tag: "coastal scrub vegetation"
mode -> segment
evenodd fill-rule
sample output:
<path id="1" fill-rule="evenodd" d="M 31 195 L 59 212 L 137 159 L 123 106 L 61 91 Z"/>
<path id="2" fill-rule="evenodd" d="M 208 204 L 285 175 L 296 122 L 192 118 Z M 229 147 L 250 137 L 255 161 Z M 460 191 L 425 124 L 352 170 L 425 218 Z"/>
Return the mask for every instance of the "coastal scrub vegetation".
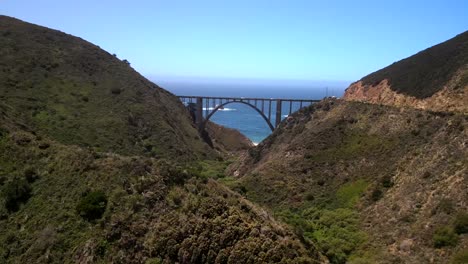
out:
<path id="1" fill-rule="evenodd" d="M 443 226 L 438 228 L 437 228 L 434 233 L 433 240 L 434 245 L 437 249 L 438 248 L 446 246 L 455 246 L 458 242 L 459 239 L 458 236 L 452 227 L 448 226 Z"/>
<path id="2" fill-rule="evenodd" d="M 88 220 L 94 220 L 100 218 L 104 212 L 106 208 L 107 204 L 107 198 L 104 192 L 100 191 L 92 191 L 83 196 L 77 205 L 76 209 L 79 215 Z"/>
<path id="3" fill-rule="evenodd" d="M 0 218 L 0 261 L 9 263 L 34 261 L 38 262 L 61 263 L 68 260 L 92 259 L 98 262 L 155 263 L 191 262 L 214 263 L 301 263 L 312 263 L 321 257 L 317 251 L 302 244 L 287 227 L 276 221 L 262 210 L 235 193 L 210 178 L 218 178 L 218 173 L 227 163 L 221 162 L 212 168 L 213 175 L 209 177 L 193 169 L 194 165 L 171 162 L 163 159 L 139 158 L 105 153 L 70 145 L 65 145 L 23 131 L 21 138 L 29 138 L 27 142 L 18 139 L 14 132 L 5 131 L 0 142 L 0 173 L 2 180 L 2 195 L 14 209 Z M 32 184 L 27 181 L 23 173 L 21 178 L 13 176 L 18 167 L 34 163 L 34 170 L 28 170 L 27 175 L 40 174 Z M 48 142 L 49 148 L 39 148 L 44 142 Z M 206 167 L 208 162 L 199 166 Z"/>
<path id="4" fill-rule="evenodd" d="M 252 151 L 248 157 L 237 164 L 242 177 L 225 177 L 222 182 L 248 199 L 272 210 L 277 217 L 295 228 L 295 233 L 307 243 L 311 243 L 333 263 L 378 263 L 379 259 L 400 262 L 427 262 L 429 256 L 443 263 L 449 260 L 441 253 L 467 245 L 463 232 L 465 225 L 464 206 L 466 199 L 466 166 L 463 166 L 466 153 L 464 146 L 466 119 L 462 114 L 433 112 L 327 99 L 294 114 Z M 398 249 L 389 253 L 389 248 L 394 246 Z M 443 249 L 434 251 L 434 247 Z"/>

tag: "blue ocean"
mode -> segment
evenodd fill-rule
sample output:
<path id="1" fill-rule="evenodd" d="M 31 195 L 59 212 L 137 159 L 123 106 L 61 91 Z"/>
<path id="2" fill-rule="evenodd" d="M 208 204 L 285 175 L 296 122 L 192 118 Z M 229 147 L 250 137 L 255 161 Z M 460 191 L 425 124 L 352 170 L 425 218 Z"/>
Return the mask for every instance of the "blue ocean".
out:
<path id="1" fill-rule="evenodd" d="M 236 97 L 247 97 L 285 99 L 321 99 L 327 96 L 332 96 L 341 97 L 346 86 L 345 82 L 326 86 L 326 84 L 288 83 L 275 84 L 270 82 L 264 83 L 259 82 L 255 83 L 203 83 L 183 82 L 159 81 L 157 84 L 178 96 L 213 96 Z M 212 121 L 223 126 L 236 129 L 249 138 L 256 145 L 271 134 L 271 130 L 263 118 L 253 109 L 247 105 L 239 103 L 231 103 L 219 110 L 209 119 Z M 283 103 L 282 119 L 286 118 L 289 113 L 289 103 Z M 293 103 L 292 108 L 293 112 L 298 110 L 300 107 L 299 103 Z M 274 113 L 275 105 L 273 102 L 272 107 L 272 122 L 274 125 Z M 210 111 L 213 106 L 209 106 Z M 303 107 L 307 105 L 303 103 Z"/>

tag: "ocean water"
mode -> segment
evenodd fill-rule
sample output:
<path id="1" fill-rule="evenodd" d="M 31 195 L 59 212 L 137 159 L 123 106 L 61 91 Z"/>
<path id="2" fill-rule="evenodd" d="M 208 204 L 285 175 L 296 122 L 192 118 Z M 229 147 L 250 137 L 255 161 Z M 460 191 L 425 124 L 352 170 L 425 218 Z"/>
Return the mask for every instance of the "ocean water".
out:
<path id="1" fill-rule="evenodd" d="M 197 83 L 175 82 L 158 82 L 159 85 L 178 96 L 214 96 L 237 97 L 275 98 L 304 99 L 321 99 L 327 96 L 332 96 L 341 97 L 345 88 L 345 84 L 328 87 L 323 86 L 319 87 L 315 87 L 305 84 L 285 84 L 277 85 L 269 83 L 258 83 L 252 84 L 238 83 Z M 271 130 L 261 115 L 249 106 L 241 103 L 230 103 L 211 116 L 210 120 L 216 123 L 227 127 L 236 129 L 246 136 L 253 142 L 257 144 L 271 134 Z M 289 113 L 289 103 L 283 102 L 282 110 L 282 119 L 286 118 Z M 276 105 L 272 102 L 271 118 L 273 126 L 275 123 L 275 113 Z M 292 108 L 293 112 L 300 108 L 300 103 L 293 103 Z M 209 104 L 208 110 L 213 110 L 213 105 Z M 308 106 L 304 102 L 303 106 Z M 207 111 L 203 111 L 204 115 Z M 267 110 L 267 105 L 264 106 Z M 260 104 L 257 105 L 261 108 Z"/>

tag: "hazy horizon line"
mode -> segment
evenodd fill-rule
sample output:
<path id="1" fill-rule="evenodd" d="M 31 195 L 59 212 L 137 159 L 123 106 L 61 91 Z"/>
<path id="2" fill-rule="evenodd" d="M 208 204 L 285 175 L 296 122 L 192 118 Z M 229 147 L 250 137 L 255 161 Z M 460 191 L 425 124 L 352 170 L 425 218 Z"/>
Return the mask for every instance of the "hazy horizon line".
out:
<path id="1" fill-rule="evenodd" d="M 156 83 L 160 82 L 163 83 L 169 82 L 184 83 L 197 83 L 230 84 L 234 83 L 239 84 L 261 84 L 265 85 L 274 84 L 281 84 L 283 83 L 301 85 L 332 85 L 347 86 L 356 81 L 344 80 L 315 79 L 304 79 L 268 78 L 235 77 L 219 77 L 197 76 L 186 76 L 168 75 L 146 74 L 145 77 L 152 81 Z"/>

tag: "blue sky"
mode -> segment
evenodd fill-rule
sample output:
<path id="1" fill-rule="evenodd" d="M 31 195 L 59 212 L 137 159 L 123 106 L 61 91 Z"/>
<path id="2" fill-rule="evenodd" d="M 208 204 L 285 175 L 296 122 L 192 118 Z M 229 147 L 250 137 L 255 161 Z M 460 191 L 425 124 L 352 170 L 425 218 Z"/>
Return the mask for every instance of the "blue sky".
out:
<path id="1" fill-rule="evenodd" d="M 137 1 L 98 1 L 83 0 L 79 1 L 47 0 L 40 1 L 12 0 L 0 0 L 0 14 L 16 17 L 23 20 L 53 28 L 75 35 L 94 43 L 111 53 L 116 53 L 119 58 L 129 60 L 134 68 L 142 74 L 157 79 L 184 78 L 226 78 L 353 81 L 385 66 L 452 37 L 468 29 L 468 1 L 423 1 L 415 0 L 373 1 L 253 0 L 217 1 L 193 0 Z"/>

